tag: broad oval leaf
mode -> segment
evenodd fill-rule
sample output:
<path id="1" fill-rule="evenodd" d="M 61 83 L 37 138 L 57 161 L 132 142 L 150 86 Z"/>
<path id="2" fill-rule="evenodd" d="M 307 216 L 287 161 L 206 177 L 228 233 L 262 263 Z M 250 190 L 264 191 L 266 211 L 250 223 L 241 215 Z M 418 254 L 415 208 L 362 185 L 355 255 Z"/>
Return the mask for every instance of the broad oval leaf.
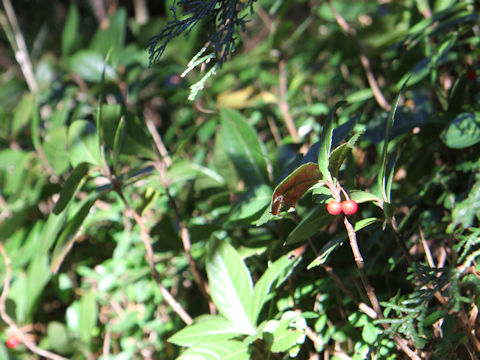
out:
<path id="1" fill-rule="evenodd" d="M 254 325 L 254 315 L 251 311 L 251 301 L 253 293 L 253 289 L 251 277 L 249 272 L 239 255 L 232 246 L 225 241 L 221 241 L 216 239 L 212 239 L 209 244 L 206 267 L 212 299 L 218 309 L 220 314 L 237 326 L 237 331 L 246 334 L 252 334 L 255 332 Z"/>
<path id="2" fill-rule="evenodd" d="M 480 112 L 476 112 L 474 113 L 462 113 L 456 116 L 447 127 L 442 134 L 442 140 L 448 147 L 458 149 L 466 148 L 480 142 Z"/>
<path id="3" fill-rule="evenodd" d="M 292 206 L 302 197 L 305 192 L 323 178 L 316 163 L 307 163 L 302 165 L 285 178 L 276 188 L 273 194 L 271 209 L 271 213 L 275 215 L 280 211 L 287 209 Z"/>

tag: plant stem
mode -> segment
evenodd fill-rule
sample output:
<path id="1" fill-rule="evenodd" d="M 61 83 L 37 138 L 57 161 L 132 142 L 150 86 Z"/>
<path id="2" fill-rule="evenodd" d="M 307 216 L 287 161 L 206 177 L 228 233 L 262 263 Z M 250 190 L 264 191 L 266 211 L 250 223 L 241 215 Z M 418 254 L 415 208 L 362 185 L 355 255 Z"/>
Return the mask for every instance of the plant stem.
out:
<path id="1" fill-rule="evenodd" d="M 374 289 L 370 283 L 367 276 L 363 259 L 358 244 L 355 231 L 351 223 L 349 222 L 347 217 L 345 217 L 344 222 L 347 232 L 355 262 L 359 271 L 361 279 L 371 304 L 379 319 L 383 319 L 383 313 Z M 402 338 L 398 335 L 394 335 L 393 338 L 400 349 L 412 360 L 422 360 L 407 344 L 406 340 Z M 386 330 L 389 326 L 385 322 L 382 325 Z"/>
<path id="2" fill-rule="evenodd" d="M 177 302 L 173 296 L 163 285 L 161 281 L 161 278 L 155 266 L 153 249 L 151 244 L 152 240 L 150 236 L 149 230 L 146 226 L 141 216 L 131 207 L 120 189 L 117 189 L 117 192 L 124 204 L 127 211 L 127 215 L 131 215 L 140 228 L 141 238 L 144 244 L 146 251 L 146 257 L 154 279 L 156 282 L 165 300 L 187 325 L 191 324 L 193 321 L 189 314 L 184 310 L 180 303 Z"/>

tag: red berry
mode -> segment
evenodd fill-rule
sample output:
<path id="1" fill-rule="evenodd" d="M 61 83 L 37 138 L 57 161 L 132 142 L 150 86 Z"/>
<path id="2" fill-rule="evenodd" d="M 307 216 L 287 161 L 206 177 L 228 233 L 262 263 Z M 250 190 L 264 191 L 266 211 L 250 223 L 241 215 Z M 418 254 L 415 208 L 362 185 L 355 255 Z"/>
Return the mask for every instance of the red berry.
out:
<path id="1" fill-rule="evenodd" d="M 358 204 L 353 200 L 349 200 L 347 201 L 343 201 L 341 205 L 342 209 L 342 210 L 346 215 L 350 215 L 355 214 L 358 209 Z"/>
<path id="2" fill-rule="evenodd" d="M 336 201 L 330 201 L 327 205 L 327 212 L 333 215 L 337 215 L 341 213 L 342 211 L 342 205 L 340 202 Z"/>
<path id="3" fill-rule="evenodd" d="M 471 68 L 467 70 L 467 74 L 466 75 L 468 80 L 473 81 L 475 81 L 477 77 L 476 72 L 474 69 Z"/>
<path id="4" fill-rule="evenodd" d="M 7 339 L 6 344 L 8 348 L 12 348 L 12 349 L 16 347 L 20 344 L 20 340 L 15 336 L 12 335 Z"/>

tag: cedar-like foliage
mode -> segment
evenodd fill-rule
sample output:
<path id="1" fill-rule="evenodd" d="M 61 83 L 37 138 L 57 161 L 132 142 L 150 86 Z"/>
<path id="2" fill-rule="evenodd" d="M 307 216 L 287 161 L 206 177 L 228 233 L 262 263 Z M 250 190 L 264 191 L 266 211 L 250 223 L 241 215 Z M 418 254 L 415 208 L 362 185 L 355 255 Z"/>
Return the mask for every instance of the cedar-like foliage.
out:
<path id="1" fill-rule="evenodd" d="M 150 64 L 157 62 L 164 52 L 169 42 L 182 34 L 187 35 L 197 25 L 202 21 L 205 21 L 205 28 L 214 30 L 208 35 L 206 47 L 212 47 L 218 58 L 218 66 L 221 67 L 223 63 L 235 49 L 235 43 L 236 39 L 235 34 L 238 27 L 243 31 L 245 27 L 247 14 L 240 15 L 244 9 L 249 8 L 250 10 L 249 14 L 253 15 L 253 3 L 257 0 L 248 0 L 244 1 L 236 0 L 177 0 L 170 8 L 173 13 L 174 19 L 168 22 L 159 34 L 151 38 L 147 46 L 150 56 Z M 180 18 L 178 15 L 178 8 L 182 8 L 184 17 Z"/>

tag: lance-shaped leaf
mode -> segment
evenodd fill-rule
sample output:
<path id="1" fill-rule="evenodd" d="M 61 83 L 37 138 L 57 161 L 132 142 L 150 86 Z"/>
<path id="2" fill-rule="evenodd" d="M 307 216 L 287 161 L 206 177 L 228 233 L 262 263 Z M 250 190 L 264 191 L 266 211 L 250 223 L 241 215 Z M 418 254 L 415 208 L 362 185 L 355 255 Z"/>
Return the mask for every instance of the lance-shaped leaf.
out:
<path id="1" fill-rule="evenodd" d="M 168 339 L 169 342 L 181 346 L 191 346 L 198 343 L 205 343 L 212 339 L 219 340 L 225 340 L 242 334 L 243 333 L 238 331 L 238 327 L 230 321 L 219 315 L 205 315 L 198 318 L 196 318 L 194 323 L 184 328 Z"/>
<path id="2" fill-rule="evenodd" d="M 338 101 L 334 106 L 329 113 L 325 124 L 323 128 L 320 141 L 320 145 L 318 157 L 318 167 L 325 180 L 332 182 L 332 177 L 329 170 L 329 163 L 332 141 L 333 128 L 333 124 L 335 113 L 338 108 L 346 103 L 346 101 Z"/>
<path id="3" fill-rule="evenodd" d="M 95 194 L 85 200 L 83 204 L 71 219 L 66 224 L 56 243 L 52 256 L 50 268 L 53 273 L 57 272 L 65 257 L 71 249 L 81 229 L 81 227 L 91 208 L 94 204 L 100 194 Z"/>
<path id="4" fill-rule="evenodd" d="M 69 176 L 66 181 L 60 192 L 60 196 L 53 209 L 53 213 L 58 215 L 59 213 L 63 211 L 74 195 L 77 189 L 85 177 L 87 176 L 89 168 L 89 164 L 84 162 L 78 164 Z"/>
<path id="5" fill-rule="evenodd" d="M 327 225 L 333 221 L 334 216 L 330 215 L 326 210 L 326 206 L 320 205 L 315 208 L 306 215 L 302 220 L 290 233 L 288 237 L 285 242 L 285 244 L 290 244 L 294 243 L 299 242 L 317 234 L 323 226 Z"/>
<path id="6" fill-rule="evenodd" d="M 272 288 L 276 288 L 287 278 L 293 269 L 300 261 L 301 254 L 297 255 L 293 250 L 291 252 L 283 256 L 270 265 L 260 278 L 255 285 L 251 306 L 252 306 L 252 313 L 257 320 L 262 308 L 268 299 Z M 303 251 L 306 248 L 302 247 L 299 251 Z"/>
<path id="7" fill-rule="evenodd" d="M 395 118 L 398 107 L 399 99 L 404 88 L 409 79 L 408 77 L 401 87 L 399 92 L 395 100 L 394 105 L 391 110 L 388 117 L 386 129 L 382 154 L 379 170 L 378 178 L 379 186 L 382 192 L 383 200 L 386 202 L 390 202 L 390 191 L 387 192 L 387 188 L 390 189 L 391 183 L 387 185 L 387 182 L 391 182 L 393 180 L 393 176 L 388 179 L 387 168 L 387 163 L 388 145 L 390 134 Z"/>
<path id="8" fill-rule="evenodd" d="M 337 177 L 340 169 L 345 159 L 349 153 L 354 147 L 355 143 L 363 132 L 363 129 L 361 132 L 357 132 L 350 138 L 348 142 L 342 144 L 335 148 L 331 153 L 329 163 L 329 170 L 333 176 L 333 177 Z"/>
<path id="9" fill-rule="evenodd" d="M 320 180 L 323 178 L 316 163 L 307 163 L 302 165 L 283 180 L 276 188 L 273 195 L 271 208 L 271 212 L 274 216 L 280 211 L 287 209 L 292 206 L 302 197 L 304 193 Z"/>

